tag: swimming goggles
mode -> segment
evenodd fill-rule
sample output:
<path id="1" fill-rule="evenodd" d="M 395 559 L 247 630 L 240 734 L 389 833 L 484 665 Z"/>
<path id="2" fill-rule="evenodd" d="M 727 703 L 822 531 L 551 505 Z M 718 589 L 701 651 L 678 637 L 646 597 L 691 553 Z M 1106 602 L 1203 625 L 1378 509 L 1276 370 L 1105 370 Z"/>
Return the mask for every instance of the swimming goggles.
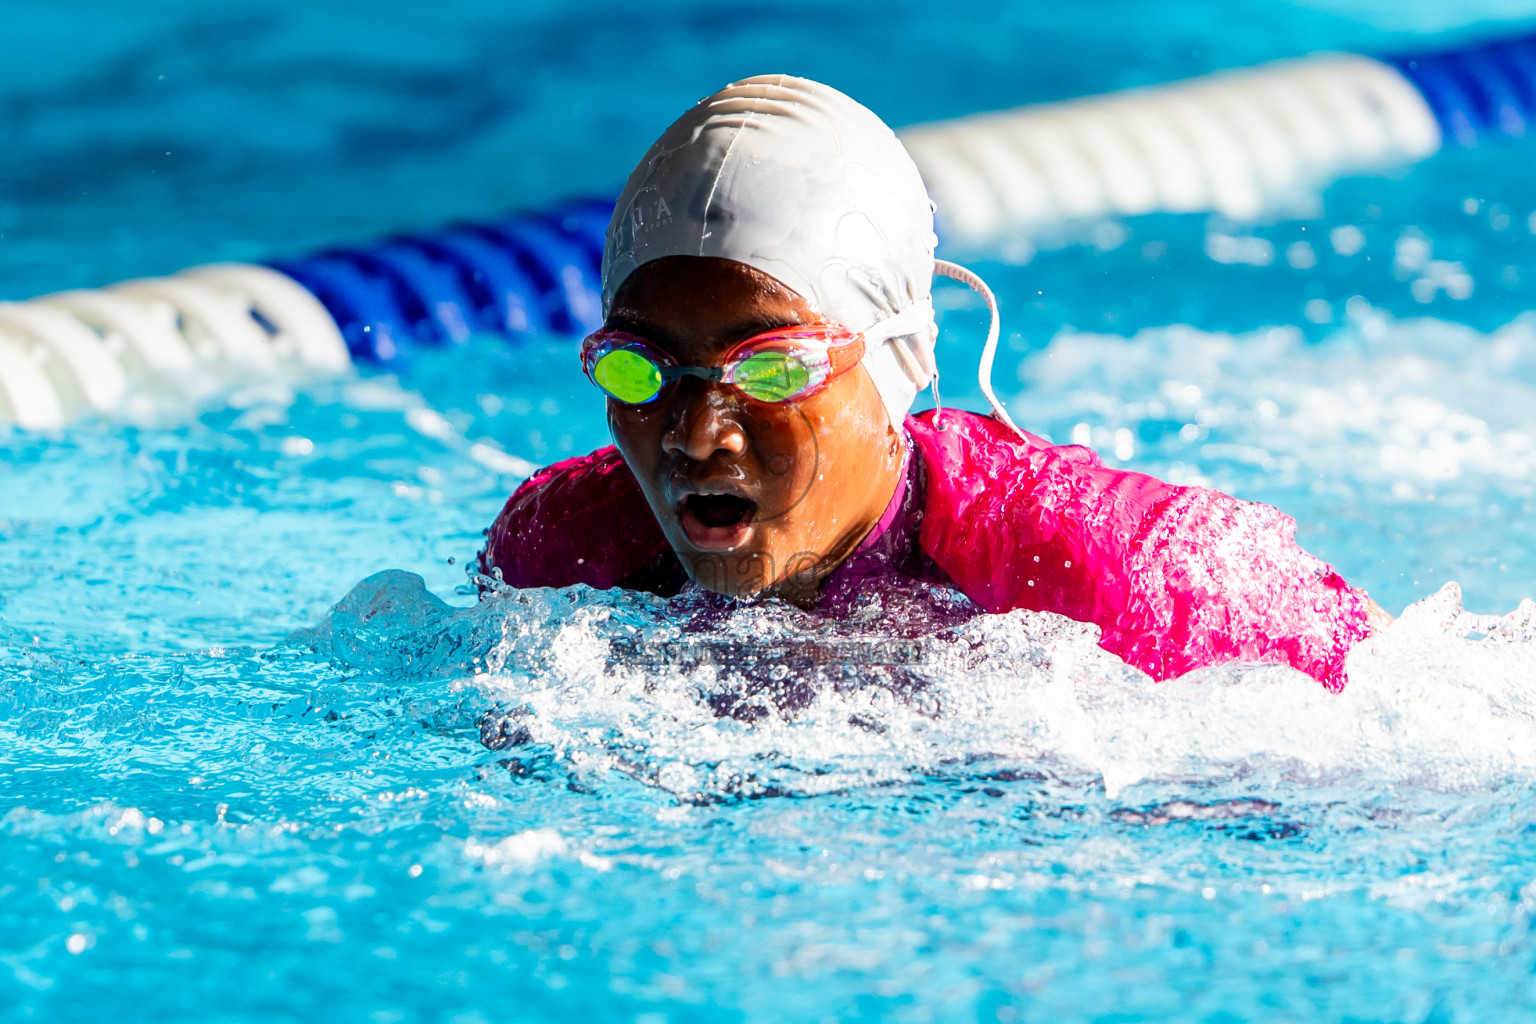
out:
<path id="1" fill-rule="evenodd" d="M 643 405 L 654 401 L 672 384 L 686 375 L 722 383 L 759 402 L 778 403 L 807 399 L 859 363 L 865 352 L 865 336 L 829 322 L 770 329 L 735 344 L 715 366 L 679 366 L 676 360 L 641 337 L 616 329 L 603 328 L 585 338 L 580 355 L 586 376 L 608 396 L 628 405 Z"/>

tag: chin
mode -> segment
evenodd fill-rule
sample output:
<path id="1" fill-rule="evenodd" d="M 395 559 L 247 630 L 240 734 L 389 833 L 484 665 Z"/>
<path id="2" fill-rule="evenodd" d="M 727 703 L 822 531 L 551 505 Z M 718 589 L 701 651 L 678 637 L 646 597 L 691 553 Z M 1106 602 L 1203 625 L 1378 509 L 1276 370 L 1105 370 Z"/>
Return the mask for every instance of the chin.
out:
<path id="1" fill-rule="evenodd" d="M 701 587 L 726 596 L 742 598 L 764 595 L 782 598 L 801 605 L 813 603 L 821 580 L 832 567 L 824 556 L 789 545 L 794 554 L 784 556 L 776 553 L 770 545 L 752 545 L 751 547 L 725 552 L 695 552 L 680 556 L 691 578 Z"/>
<path id="2" fill-rule="evenodd" d="M 695 552 L 682 558 L 690 576 L 699 585 L 713 592 L 732 597 L 751 597 L 774 583 L 771 556 L 754 547 L 727 551 Z"/>

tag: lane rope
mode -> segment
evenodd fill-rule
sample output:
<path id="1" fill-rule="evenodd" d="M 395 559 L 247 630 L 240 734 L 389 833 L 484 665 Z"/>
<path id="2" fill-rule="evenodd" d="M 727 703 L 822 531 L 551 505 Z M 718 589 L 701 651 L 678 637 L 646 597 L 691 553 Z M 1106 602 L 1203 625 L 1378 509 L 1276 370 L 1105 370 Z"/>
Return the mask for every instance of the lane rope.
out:
<path id="1" fill-rule="evenodd" d="M 1069 224 L 1154 212 L 1216 212 L 1243 222 L 1347 174 L 1383 170 L 1427 157 L 1446 143 L 1464 146 L 1525 135 L 1536 123 L 1536 34 L 1435 53 L 1377 59 L 1349 54 L 1314 55 L 1158 86 L 914 126 L 898 133 L 925 176 L 946 249 L 993 249 L 1014 238 L 1042 238 Z M 158 387 L 184 393 L 278 375 L 343 373 L 355 364 L 403 368 L 416 348 L 464 343 L 484 333 L 515 341 L 543 334 L 581 335 L 600 324 L 601 256 L 612 200 L 588 198 L 545 211 L 464 224 L 269 263 L 200 266 L 171 276 L 0 304 L 0 423 L 50 431 L 87 416 L 118 417 L 135 396 Z"/>

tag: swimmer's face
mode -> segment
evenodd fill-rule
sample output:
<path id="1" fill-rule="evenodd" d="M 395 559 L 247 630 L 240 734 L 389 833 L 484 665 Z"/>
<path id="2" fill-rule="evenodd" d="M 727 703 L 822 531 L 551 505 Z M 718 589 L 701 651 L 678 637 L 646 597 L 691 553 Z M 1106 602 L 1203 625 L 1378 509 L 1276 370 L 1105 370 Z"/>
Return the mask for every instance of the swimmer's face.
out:
<path id="1" fill-rule="evenodd" d="M 723 384 L 685 375 L 650 404 L 635 406 L 607 399 L 608 418 L 618 449 L 635 475 L 665 535 L 692 579 L 712 591 L 737 596 L 765 593 L 804 603 L 813 599 L 822 578 L 846 558 L 878 520 L 894 492 L 901 463 L 901 439 L 891 426 L 873 381 L 859 365 L 802 402 L 768 403 L 754 400 Z M 710 257 L 672 256 L 646 263 L 627 278 L 615 297 L 606 325 L 642 336 L 686 366 L 712 366 L 736 343 L 761 331 L 818 320 L 803 298 L 770 276 L 735 261 Z"/>

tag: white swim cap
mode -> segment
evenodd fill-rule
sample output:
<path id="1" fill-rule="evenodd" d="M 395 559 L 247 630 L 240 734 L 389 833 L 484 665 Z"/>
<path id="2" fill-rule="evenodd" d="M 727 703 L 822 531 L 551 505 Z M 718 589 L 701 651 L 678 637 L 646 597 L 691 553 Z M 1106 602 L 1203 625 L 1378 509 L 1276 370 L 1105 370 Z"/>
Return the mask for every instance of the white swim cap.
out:
<path id="1" fill-rule="evenodd" d="M 868 346 L 863 361 L 898 428 L 919 393 L 936 375 L 933 353 L 936 334 L 930 292 L 935 269 L 933 207 L 916 166 L 895 134 L 871 111 L 832 87 L 786 75 L 767 75 L 740 81 L 705 99 L 674 122 L 641 160 L 621 194 L 607 234 L 603 263 L 603 309 L 605 317 L 620 286 L 638 266 L 665 256 L 690 255 L 728 258 L 765 272 L 802 296 L 819 314 L 865 335 Z"/>

